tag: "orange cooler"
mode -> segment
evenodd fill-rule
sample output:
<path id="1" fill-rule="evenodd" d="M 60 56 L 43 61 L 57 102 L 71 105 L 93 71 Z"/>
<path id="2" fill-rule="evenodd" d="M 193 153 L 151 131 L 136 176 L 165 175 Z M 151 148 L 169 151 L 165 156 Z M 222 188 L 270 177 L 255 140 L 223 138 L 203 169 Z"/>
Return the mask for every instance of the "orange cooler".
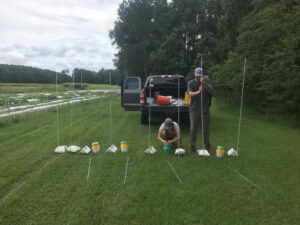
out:
<path id="1" fill-rule="evenodd" d="M 170 105 L 170 98 L 165 96 L 159 95 L 157 97 L 157 104 L 162 105 Z"/>

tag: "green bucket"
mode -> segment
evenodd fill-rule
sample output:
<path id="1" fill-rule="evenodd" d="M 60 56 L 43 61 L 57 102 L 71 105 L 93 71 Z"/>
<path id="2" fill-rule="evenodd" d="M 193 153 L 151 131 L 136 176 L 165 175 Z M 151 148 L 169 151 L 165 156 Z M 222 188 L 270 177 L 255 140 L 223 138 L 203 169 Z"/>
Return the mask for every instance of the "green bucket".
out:
<path id="1" fill-rule="evenodd" d="M 166 154 L 170 154 L 171 150 L 171 145 L 169 144 L 165 144 L 163 148 L 164 153 Z"/>

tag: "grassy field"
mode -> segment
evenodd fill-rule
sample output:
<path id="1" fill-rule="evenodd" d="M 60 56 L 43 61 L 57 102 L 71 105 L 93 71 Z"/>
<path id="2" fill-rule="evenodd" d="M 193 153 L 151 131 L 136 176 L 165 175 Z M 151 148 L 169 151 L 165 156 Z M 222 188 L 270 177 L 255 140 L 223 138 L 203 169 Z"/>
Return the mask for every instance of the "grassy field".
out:
<path id="1" fill-rule="evenodd" d="M 112 104 L 112 142 L 119 147 L 121 141 L 126 140 L 129 144 L 129 153 L 104 153 L 110 144 L 109 99 L 105 98 L 74 105 L 73 112 L 72 131 L 70 127 L 71 106 L 66 106 L 59 108 L 59 138 L 60 144 L 90 145 L 93 141 L 100 141 L 102 151 L 96 154 L 84 155 L 68 153 L 59 155 L 52 152 L 57 145 L 56 109 L 0 119 L 0 224 L 110 224 L 114 225 L 137 224 L 181 224 L 232 224 L 259 224 L 286 225 L 299 224 L 300 200 L 299 184 L 300 134 L 299 129 L 292 129 L 283 125 L 272 123 L 245 113 L 242 121 L 239 158 L 218 158 L 214 155 L 209 158 L 201 158 L 195 154 L 189 153 L 182 157 L 162 154 L 162 146 L 156 139 L 159 123 L 151 124 L 151 142 L 159 152 L 153 155 L 148 155 L 143 152 L 148 146 L 148 127 L 139 124 L 139 112 L 124 112 L 120 107 L 120 96 L 114 96 Z M 239 109 L 230 109 L 224 104 L 214 101 L 211 113 L 211 146 L 224 145 L 227 150 L 236 144 Z M 183 134 L 183 148 L 189 149 L 189 125 L 181 126 Z M 128 167 L 125 185 L 124 180 L 127 159 Z M 182 182 L 177 179 L 170 166 L 174 169 Z M 90 161 L 90 172 L 87 180 Z M 197 141 L 201 141 L 200 134 Z"/>
<path id="2" fill-rule="evenodd" d="M 43 92 L 55 92 L 56 90 L 56 84 L 34 84 L 14 83 L 0 83 L 0 93 L 11 93 L 15 94 L 16 93 L 24 93 Z M 82 86 L 83 86 L 85 90 L 98 89 L 111 89 L 109 88 L 115 89 L 119 89 L 120 87 L 116 85 L 111 85 L 113 86 L 102 84 L 85 84 L 85 82 Z M 58 87 L 58 91 L 70 91 L 74 88 L 72 83 L 65 83 L 63 84 L 59 84 Z M 74 84 L 75 86 L 76 84 L 79 90 L 81 86 L 81 85 L 80 83 Z"/>

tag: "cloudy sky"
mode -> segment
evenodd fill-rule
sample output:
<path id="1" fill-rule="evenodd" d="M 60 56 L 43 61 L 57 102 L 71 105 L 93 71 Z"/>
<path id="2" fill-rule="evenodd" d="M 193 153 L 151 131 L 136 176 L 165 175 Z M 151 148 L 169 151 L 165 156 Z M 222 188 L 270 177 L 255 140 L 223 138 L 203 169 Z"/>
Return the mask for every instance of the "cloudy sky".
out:
<path id="1" fill-rule="evenodd" d="M 76 67 L 97 71 L 102 68 L 114 68 L 113 61 L 114 55 L 117 51 L 111 43 L 109 36 L 109 30 L 113 29 L 114 22 L 117 18 L 117 10 L 122 0 L 16 0 L 0 0 L 0 64 L 13 64 L 31 66 L 58 71 L 65 69 L 73 70 Z"/>

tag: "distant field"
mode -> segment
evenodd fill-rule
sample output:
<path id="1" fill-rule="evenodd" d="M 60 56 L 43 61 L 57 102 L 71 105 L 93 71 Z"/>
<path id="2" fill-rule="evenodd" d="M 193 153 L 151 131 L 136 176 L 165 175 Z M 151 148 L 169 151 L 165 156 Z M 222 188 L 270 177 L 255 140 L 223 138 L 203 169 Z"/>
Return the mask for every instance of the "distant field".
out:
<path id="1" fill-rule="evenodd" d="M 119 147 L 121 141 L 126 140 L 129 144 L 129 153 L 104 153 L 110 144 L 109 101 L 107 97 L 79 104 L 64 106 L 59 108 L 59 135 L 57 136 L 57 118 L 56 109 L 0 119 L 0 224 L 86 224 L 125 225 L 133 224 L 153 225 L 158 224 L 183 225 L 203 224 L 216 225 L 251 225 L 255 224 L 278 225 L 297 225 L 300 220 L 299 164 L 300 158 L 300 130 L 291 128 L 275 123 L 271 123 L 244 112 L 241 129 L 240 158 L 216 158 L 215 153 L 209 158 L 201 158 L 195 154 L 188 153 L 181 157 L 163 154 L 161 145 L 157 140 L 157 133 L 160 123 L 151 124 L 150 141 L 159 152 L 149 156 L 143 152 L 148 146 L 148 126 L 139 124 L 139 112 L 125 112 L 120 107 L 120 96 L 114 96 L 112 103 L 112 143 Z M 224 145 L 226 150 L 236 146 L 237 130 L 239 110 L 218 102 L 214 99 L 211 112 L 211 146 Z M 99 141 L 102 149 L 98 154 L 83 155 L 68 153 L 57 155 L 53 151 L 57 144 L 58 136 L 60 145 L 76 144 L 81 146 L 88 145 L 95 141 Z M 181 126 L 183 135 L 182 146 L 189 150 L 189 125 Z M 202 145 L 199 133 L 198 138 L 198 148 Z M 182 182 L 175 176 L 170 164 Z M 127 159 L 128 168 L 124 185 Z M 73 113 L 71 130 L 71 108 Z"/>
<path id="2" fill-rule="evenodd" d="M 73 98 L 77 95 L 77 98 L 79 95 L 83 97 L 92 95 L 91 90 L 106 90 L 110 89 L 114 90 L 118 90 L 121 88 L 117 85 L 93 84 L 88 84 L 84 83 L 82 84 L 78 83 L 74 83 L 74 90 L 72 83 L 59 84 L 56 91 L 56 84 L 32 84 L 10 83 L 0 83 L 0 116 L 2 110 L 10 106 L 17 106 L 38 104 L 42 103 L 46 103 L 50 101 L 56 100 L 57 96 L 60 96 L 60 98 L 65 100 Z M 36 101 L 31 103 L 28 101 Z M 82 89 L 83 91 L 79 93 Z"/>
<path id="3" fill-rule="evenodd" d="M 56 90 L 56 85 L 54 84 L 34 84 L 14 83 L 0 83 L 0 93 L 18 93 L 47 92 L 55 92 Z M 84 85 L 86 90 L 97 89 L 109 89 L 110 87 L 114 89 L 118 89 L 121 88 L 117 85 L 111 85 L 113 86 L 102 84 L 85 84 L 84 82 L 83 87 Z M 72 90 L 73 88 L 72 83 L 66 83 L 62 84 L 58 84 L 58 91 L 65 91 Z M 77 89 L 80 89 L 80 83 L 78 83 L 79 88 Z"/>

